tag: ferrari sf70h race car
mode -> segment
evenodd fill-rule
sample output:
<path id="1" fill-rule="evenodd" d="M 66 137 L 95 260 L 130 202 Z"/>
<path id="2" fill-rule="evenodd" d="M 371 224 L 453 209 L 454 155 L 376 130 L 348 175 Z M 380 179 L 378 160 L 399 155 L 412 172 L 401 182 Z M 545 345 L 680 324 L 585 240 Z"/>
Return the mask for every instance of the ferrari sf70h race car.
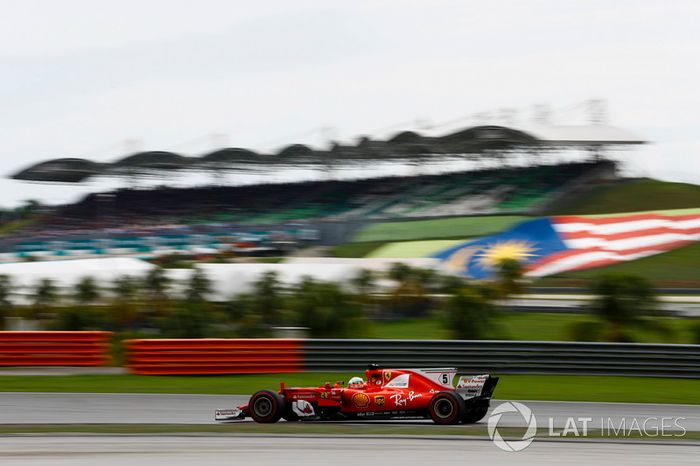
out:
<path id="1" fill-rule="evenodd" d="M 371 364 L 366 371 L 366 380 L 355 377 L 346 386 L 341 382 L 314 387 L 298 387 L 288 388 L 281 382 L 279 391 L 261 390 L 252 395 L 248 404 L 234 409 L 217 410 L 214 417 L 218 421 L 229 421 L 250 418 L 259 423 L 274 423 L 283 418 L 288 421 L 311 420 L 375 420 L 429 418 L 438 424 L 475 423 L 486 415 L 498 378 L 488 375 L 460 376 L 456 386 L 452 386 L 457 370 L 452 368 L 414 369 L 385 369 Z"/>

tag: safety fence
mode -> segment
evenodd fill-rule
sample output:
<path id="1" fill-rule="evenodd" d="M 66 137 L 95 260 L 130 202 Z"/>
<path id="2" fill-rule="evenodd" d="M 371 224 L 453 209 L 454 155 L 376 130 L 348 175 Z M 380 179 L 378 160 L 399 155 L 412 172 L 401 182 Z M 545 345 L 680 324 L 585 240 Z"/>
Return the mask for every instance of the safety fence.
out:
<path id="1" fill-rule="evenodd" d="M 111 337 L 111 332 L 93 331 L 0 331 L 0 366 L 98 366 L 110 364 L 109 341 Z"/>
<path id="2" fill-rule="evenodd" d="M 144 339 L 124 341 L 129 369 L 132 373 L 143 375 L 233 374 L 301 372 L 304 368 L 302 341 L 293 339 Z"/>
<path id="3" fill-rule="evenodd" d="M 126 365 L 132 373 L 146 375 L 283 373 L 309 371 L 361 371 L 371 362 L 387 367 L 455 367 L 464 373 L 529 374 L 584 374 L 654 376 L 700 378 L 700 345 L 557 342 L 462 340 L 293 339 L 143 339 L 124 341 Z M 0 332 L 0 366 L 96 366 L 109 364 L 109 332 Z"/>
<path id="4" fill-rule="evenodd" d="M 128 365 L 133 373 L 148 375 L 183 374 L 228 374 L 315 371 L 362 371 L 369 362 L 387 367 L 421 367 L 452 366 L 466 373 L 535 374 L 585 374 L 659 376 L 700 378 L 700 345 L 638 344 L 607 343 L 501 341 L 334 339 L 203 339 L 199 340 L 134 340 L 126 342 Z"/>
<path id="5" fill-rule="evenodd" d="M 319 371 L 361 370 L 368 363 L 377 363 L 386 367 L 419 367 L 442 366 L 455 367 L 466 373 L 535 374 L 578 374 L 658 376 L 700 378 L 700 345 L 647 344 L 519 341 L 401 340 L 304 340 L 304 361 L 306 370 Z"/>

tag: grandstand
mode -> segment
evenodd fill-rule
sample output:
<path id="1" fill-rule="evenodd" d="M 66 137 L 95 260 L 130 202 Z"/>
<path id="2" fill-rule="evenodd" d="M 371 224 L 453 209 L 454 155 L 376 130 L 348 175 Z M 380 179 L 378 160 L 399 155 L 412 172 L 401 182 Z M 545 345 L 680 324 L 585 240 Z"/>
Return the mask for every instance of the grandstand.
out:
<path id="1" fill-rule="evenodd" d="M 174 172 L 210 170 L 263 172 L 285 167 L 325 167 L 326 178 L 349 167 L 370 162 L 420 166 L 437 161 L 489 161 L 490 167 L 423 175 L 364 177 L 360 179 L 329 179 L 287 183 L 247 185 L 215 185 L 185 188 L 165 187 L 145 189 L 126 188 L 106 193 L 94 193 L 73 204 L 56 207 L 33 223 L 0 238 L 0 259 L 88 257 L 98 255 L 157 255 L 173 253 L 206 254 L 228 251 L 244 254 L 278 254 L 306 244 L 334 244 L 345 240 L 357 228 L 373 222 L 460 216 L 536 213 L 563 196 L 615 176 L 616 164 L 600 157 L 605 146 L 643 143 L 639 139 L 619 129 L 601 126 L 539 129 L 535 131 L 493 126 L 483 126 L 459 130 L 442 136 L 404 132 L 384 141 L 360 140 L 356 146 L 338 145 L 323 153 L 302 145 L 290 145 L 273 156 L 237 148 L 221 149 L 201 157 L 188 157 L 168 152 L 148 152 L 130 155 L 109 165 L 80 159 L 57 159 L 37 164 L 13 175 L 14 179 L 75 183 L 99 176 L 136 178 Z M 572 148 L 584 154 L 585 161 L 557 163 L 557 155 Z M 530 163 L 509 163 L 524 154 L 528 155 Z"/>

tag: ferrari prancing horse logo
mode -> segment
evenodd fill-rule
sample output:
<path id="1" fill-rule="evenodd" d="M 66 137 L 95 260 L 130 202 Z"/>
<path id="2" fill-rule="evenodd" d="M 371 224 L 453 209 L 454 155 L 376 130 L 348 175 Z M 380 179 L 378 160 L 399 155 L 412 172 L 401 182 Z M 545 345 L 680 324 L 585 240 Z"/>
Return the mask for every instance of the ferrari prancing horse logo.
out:
<path id="1" fill-rule="evenodd" d="M 387 382 L 391 379 L 391 375 L 392 375 L 390 371 L 384 371 L 384 377 L 386 382 Z"/>

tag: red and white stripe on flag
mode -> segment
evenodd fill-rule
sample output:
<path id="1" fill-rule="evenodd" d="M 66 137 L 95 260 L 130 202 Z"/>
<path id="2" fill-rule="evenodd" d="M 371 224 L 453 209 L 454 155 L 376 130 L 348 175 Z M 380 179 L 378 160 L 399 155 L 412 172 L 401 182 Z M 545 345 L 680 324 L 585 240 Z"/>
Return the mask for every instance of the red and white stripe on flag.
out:
<path id="1" fill-rule="evenodd" d="M 568 249 L 542 258 L 529 265 L 527 275 L 536 277 L 550 275 L 567 271 L 596 267 L 632 260 L 664 252 L 700 240 L 700 214 L 684 215 L 628 214 L 619 216 L 593 217 L 571 216 L 561 216 L 551 217 L 552 226 Z"/>

